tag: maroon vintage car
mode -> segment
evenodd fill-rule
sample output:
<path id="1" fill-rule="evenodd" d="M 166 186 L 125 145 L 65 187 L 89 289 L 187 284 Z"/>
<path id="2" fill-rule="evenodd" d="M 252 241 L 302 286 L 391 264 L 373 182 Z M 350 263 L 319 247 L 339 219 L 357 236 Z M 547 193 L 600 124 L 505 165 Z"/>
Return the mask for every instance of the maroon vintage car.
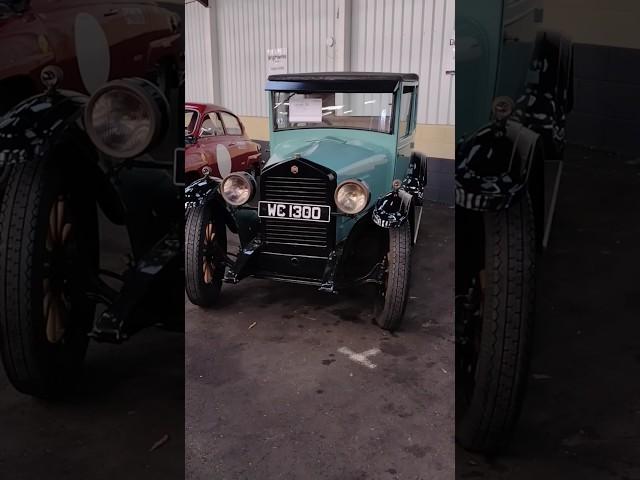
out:
<path id="1" fill-rule="evenodd" d="M 205 171 L 210 170 L 210 174 L 217 177 L 221 176 L 218 166 L 218 158 L 224 154 L 231 162 L 231 171 L 246 171 L 259 174 L 261 158 L 261 145 L 248 139 L 244 126 L 238 117 L 228 110 L 213 104 L 185 103 L 185 136 L 186 140 L 185 163 L 186 183 L 188 184 L 202 177 Z"/>
<path id="2" fill-rule="evenodd" d="M 80 2 L 69 0 L 0 0 L 0 115 L 17 103 L 41 91 L 40 74 L 44 66 L 57 65 L 65 73 L 61 88 L 89 94 L 109 80 L 126 76 L 143 77 L 153 81 L 166 91 L 177 85 L 184 66 L 180 36 L 182 25 L 180 16 L 159 3 L 147 0 L 112 0 L 104 2 L 96 0 L 84 0 Z"/>

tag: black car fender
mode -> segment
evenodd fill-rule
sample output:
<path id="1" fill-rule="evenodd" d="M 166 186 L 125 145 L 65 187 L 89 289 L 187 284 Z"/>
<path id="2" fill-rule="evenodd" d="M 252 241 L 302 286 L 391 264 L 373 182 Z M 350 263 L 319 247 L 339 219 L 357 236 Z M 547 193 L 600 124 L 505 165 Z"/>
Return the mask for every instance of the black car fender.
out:
<path id="1" fill-rule="evenodd" d="M 546 155 L 560 156 L 566 143 L 565 125 L 567 116 L 573 106 L 573 47 L 571 41 L 559 33 L 547 31 L 541 31 L 537 35 L 530 73 L 530 81 L 526 84 L 524 92 L 516 101 L 513 116 L 522 124 L 540 134 L 545 147 Z"/>
<path id="2" fill-rule="evenodd" d="M 540 135 L 513 119 L 503 123 L 490 123 L 456 145 L 455 189 L 456 205 L 473 211 L 496 211 L 510 206 L 526 189 L 532 170 Z"/>
<path id="3" fill-rule="evenodd" d="M 32 97 L 20 103 L 0 118 L 0 177 L 4 182 L 11 167 L 29 162 L 37 162 L 55 156 L 60 165 L 75 181 L 75 186 L 85 194 L 90 195 L 99 203 L 106 216 L 115 223 L 122 224 L 124 220 L 124 208 L 118 197 L 116 190 L 98 164 L 99 155 L 97 150 L 84 130 L 82 120 L 88 97 L 76 92 L 60 90 L 49 92 Z"/>
<path id="4" fill-rule="evenodd" d="M 393 190 L 380 198 L 376 201 L 372 210 L 372 219 L 375 224 L 383 228 L 397 228 L 404 224 L 408 219 L 412 222 L 413 216 L 411 215 L 412 211 L 415 206 L 422 206 L 424 197 L 424 189 L 427 183 L 427 156 L 416 152 L 412 155 L 407 174 L 400 184 L 399 188 Z M 412 224 L 412 231 L 415 226 Z"/>
<path id="5" fill-rule="evenodd" d="M 214 216 L 224 222 L 233 233 L 238 233 L 237 225 L 233 217 L 219 191 L 219 187 L 221 180 L 216 178 L 207 176 L 199 179 L 186 186 L 184 191 L 185 211 L 185 217 L 189 210 L 201 206 L 207 206 L 212 209 Z"/>

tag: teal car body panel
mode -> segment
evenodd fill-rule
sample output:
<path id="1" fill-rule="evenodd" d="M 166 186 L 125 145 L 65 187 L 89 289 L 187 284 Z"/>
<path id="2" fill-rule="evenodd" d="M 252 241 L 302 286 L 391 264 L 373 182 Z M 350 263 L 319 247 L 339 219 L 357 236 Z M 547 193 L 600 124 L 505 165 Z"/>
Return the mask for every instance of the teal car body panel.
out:
<path id="1" fill-rule="evenodd" d="M 336 172 L 338 185 L 344 180 L 355 179 L 365 182 L 371 192 L 371 197 L 367 206 L 361 213 L 352 217 L 341 217 L 337 219 L 336 239 L 339 243 L 346 238 L 352 226 L 365 215 L 370 214 L 370 209 L 378 198 L 389 192 L 396 172 L 396 160 L 399 156 L 397 152 L 397 143 L 394 135 L 381 133 L 342 129 L 329 129 L 323 128 L 318 130 L 304 129 L 279 132 L 272 135 L 271 157 L 266 164 L 265 168 L 293 158 L 297 155 Z"/>

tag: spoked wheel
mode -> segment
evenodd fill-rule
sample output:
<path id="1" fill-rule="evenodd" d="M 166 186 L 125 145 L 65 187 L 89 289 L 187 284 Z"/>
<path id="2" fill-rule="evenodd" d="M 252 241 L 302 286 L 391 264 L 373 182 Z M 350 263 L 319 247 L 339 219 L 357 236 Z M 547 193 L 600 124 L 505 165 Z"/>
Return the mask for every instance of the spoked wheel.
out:
<path id="1" fill-rule="evenodd" d="M 214 306 L 217 302 L 220 294 L 225 270 L 226 244 L 226 228 L 217 228 L 217 223 L 208 207 L 197 207 L 190 210 L 187 216 L 185 231 L 186 242 L 185 249 L 185 284 L 187 295 L 191 302 L 202 307 Z"/>
<path id="2" fill-rule="evenodd" d="M 391 331 L 398 329 L 402 321 L 408 298 L 410 267 L 411 246 L 412 242 L 409 223 L 405 223 L 402 227 L 389 229 L 389 248 L 383 260 L 382 284 L 378 291 L 375 306 L 375 321 L 381 328 Z"/>
<path id="3" fill-rule="evenodd" d="M 97 268 L 97 249 L 98 237 L 95 208 L 90 199 L 82 198 L 67 188 L 62 175 L 50 160 L 14 167 L 9 175 L 0 214 L 0 281 L 5 287 L 0 290 L 0 317 L 2 358 L 9 380 L 20 392 L 43 397 L 63 395 L 80 376 L 88 341 L 87 333 L 92 323 L 95 306 L 82 291 L 89 277 Z"/>
<path id="4" fill-rule="evenodd" d="M 470 274 L 466 292 L 460 292 L 456 299 L 456 436 L 461 445 L 467 449 L 492 455 L 503 449 L 510 439 L 522 405 L 529 363 L 534 294 L 535 238 L 534 221 L 529 198 L 525 197 L 503 211 L 483 213 L 483 232 L 476 232 L 475 238 L 484 238 L 483 258 L 479 272 Z M 457 270 L 465 271 L 461 265 Z"/>

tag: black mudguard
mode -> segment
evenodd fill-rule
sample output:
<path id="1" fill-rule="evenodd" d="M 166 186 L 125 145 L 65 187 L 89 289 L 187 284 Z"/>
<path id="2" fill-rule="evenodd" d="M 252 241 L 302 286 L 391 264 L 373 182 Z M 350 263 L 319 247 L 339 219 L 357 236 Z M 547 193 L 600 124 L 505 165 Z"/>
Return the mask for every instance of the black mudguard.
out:
<path id="1" fill-rule="evenodd" d="M 564 150 L 566 139 L 565 127 L 567 114 L 572 110 L 574 89 L 573 80 L 573 45 L 566 37 L 554 32 L 543 31 L 538 33 L 531 68 L 533 78 L 526 86 L 524 94 L 517 99 L 513 117 L 526 127 L 541 135 L 547 157 L 556 157 L 561 155 Z"/>
<path id="2" fill-rule="evenodd" d="M 422 206 L 424 199 L 424 190 L 427 183 L 427 156 L 416 152 L 412 156 L 409 168 L 406 176 L 403 180 L 399 189 L 390 192 L 377 200 L 372 210 L 372 219 L 374 223 L 383 228 L 396 228 L 400 226 L 410 217 L 411 209 L 415 206 Z"/>
<path id="3" fill-rule="evenodd" d="M 36 96 L 22 102 L 0 119 L 0 168 L 4 170 L 12 165 L 20 164 L 45 158 L 64 140 L 79 135 L 82 143 L 83 137 L 88 138 L 80 126 L 84 107 L 87 101 L 87 97 L 78 93 L 65 91 L 58 91 L 47 94 Z"/>
<path id="4" fill-rule="evenodd" d="M 190 209 L 206 205 L 213 209 L 215 216 L 223 221 L 233 233 L 238 233 L 238 228 L 235 220 L 227 207 L 226 203 L 219 193 L 219 186 L 222 180 L 212 177 L 202 177 L 185 187 L 184 195 L 185 207 L 185 217 Z"/>
<path id="5" fill-rule="evenodd" d="M 514 113 L 506 124 L 490 123 L 459 143 L 456 150 L 456 205 L 475 211 L 491 211 L 509 207 L 532 181 L 536 184 L 527 187 L 534 198 L 534 208 L 539 214 L 543 184 L 543 166 L 532 160 L 541 152 L 540 158 L 549 158 L 561 154 L 566 143 L 565 130 L 566 115 L 573 107 L 573 46 L 567 38 L 553 32 L 543 31 L 538 34 L 530 70 L 529 81 L 524 87 L 524 92 L 516 101 Z"/>
<path id="6" fill-rule="evenodd" d="M 65 158 L 60 167 L 68 169 L 68 173 L 78 179 L 78 186 L 96 199 L 107 217 L 116 224 L 124 223 L 124 208 L 118 197 L 117 192 L 98 165 L 98 152 L 84 130 L 82 121 L 84 110 L 88 97 L 76 92 L 60 90 L 35 96 L 22 102 L 0 119 L 0 177 L 4 181 L 9 170 L 13 166 L 28 162 L 36 162 L 50 157 L 59 151 Z"/>
<path id="7" fill-rule="evenodd" d="M 503 125 L 495 123 L 489 124 L 458 144 L 456 151 L 456 204 L 466 209 L 478 211 L 494 211 L 509 207 L 525 189 L 532 167 L 539 135 L 516 121 L 510 120 Z"/>

